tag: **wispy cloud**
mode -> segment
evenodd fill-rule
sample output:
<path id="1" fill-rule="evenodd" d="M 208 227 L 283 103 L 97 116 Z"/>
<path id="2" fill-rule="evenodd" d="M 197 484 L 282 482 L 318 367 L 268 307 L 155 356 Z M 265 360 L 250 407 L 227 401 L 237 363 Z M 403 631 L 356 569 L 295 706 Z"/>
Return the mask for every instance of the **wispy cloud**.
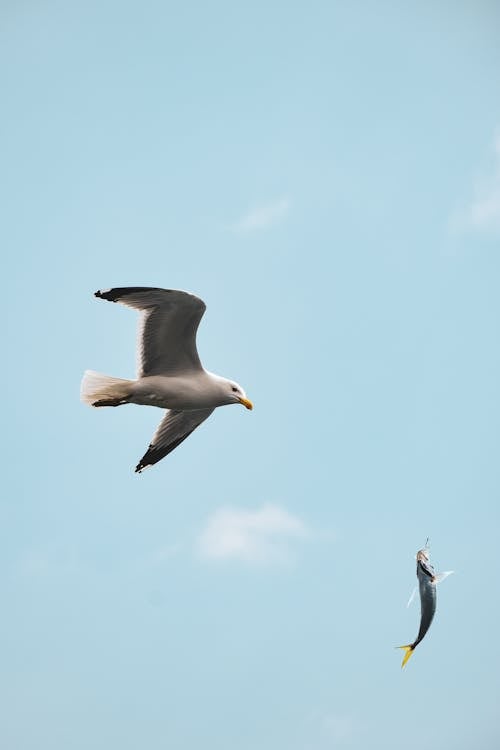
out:
<path id="1" fill-rule="evenodd" d="M 154 567 L 163 565 L 168 562 L 169 562 L 179 554 L 182 546 L 179 542 L 166 544 L 158 548 L 150 555 L 146 559 L 146 565 Z"/>
<path id="2" fill-rule="evenodd" d="M 274 505 L 265 505 L 258 510 L 247 510 L 229 507 L 219 508 L 209 519 L 197 542 L 197 549 L 201 558 L 208 560 L 239 560 L 252 564 L 262 564 L 286 561 L 289 557 L 289 543 L 292 538 L 305 538 L 310 533 L 303 521 L 284 509 Z"/>
<path id="3" fill-rule="evenodd" d="M 76 549 L 69 546 L 62 548 L 54 548 L 36 547 L 25 549 L 11 562 L 10 571 L 13 576 L 28 580 L 37 580 L 57 578 L 85 573 L 87 569 L 85 562 L 80 557 Z"/>
<path id="4" fill-rule="evenodd" d="M 346 748 L 352 745 L 359 728 L 351 715 L 347 714 L 339 713 L 335 711 L 326 711 L 318 709 L 313 709 L 306 718 L 305 725 L 305 730 L 309 740 L 309 744 L 320 750 L 324 748 Z"/>
<path id="5" fill-rule="evenodd" d="M 456 230 L 473 230 L 487 232 L 500 232 L 500 132 L 496 137 L 494 143 L 494 163 L 492 173 L 487 177 L 483 177 L 477 181 L 474 187 L 474 197 L 467 209 L 454 215 L 451 220 L 451 227 Z"/>
<path id="6" fill-rule="evenodd" d="M 332 743 L 334 747 L 340 746 L 350 741 L 353 736 L 353 722 L 352 717 L 330 713 L 332 714 L 327 714 L 322 717 L 322 730 L 326 738 Z"/>
<path id="7" fill-rule="evenodd" d="M 231 226 L 232 230 L 237 232 L 244 233 L 266 229 L 284 220 L 288 215 L 290 208 L 289 198 L 282 197 L 278 199 L 258 206 L 252 209 Z"/>

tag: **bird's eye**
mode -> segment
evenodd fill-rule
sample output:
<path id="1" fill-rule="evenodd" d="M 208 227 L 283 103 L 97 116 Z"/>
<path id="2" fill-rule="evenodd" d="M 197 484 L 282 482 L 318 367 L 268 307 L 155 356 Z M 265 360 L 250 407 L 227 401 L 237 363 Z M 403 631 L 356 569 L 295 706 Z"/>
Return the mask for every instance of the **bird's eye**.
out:
<path id="1" fill-rule="evenodd" d="M 234 386 L 233 385 L 232 390 L 233 392 L 237 392 L 238 390 L 238 388 Z"/>

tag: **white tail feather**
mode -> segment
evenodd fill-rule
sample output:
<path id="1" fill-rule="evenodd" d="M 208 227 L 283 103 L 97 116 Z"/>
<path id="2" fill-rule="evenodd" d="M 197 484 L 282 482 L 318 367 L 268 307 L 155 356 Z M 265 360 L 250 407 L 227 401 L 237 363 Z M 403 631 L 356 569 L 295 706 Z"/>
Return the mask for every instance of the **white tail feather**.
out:
<path id="1" fill-rule="evenodd" d="M 131 390 L 131 386 L 134 381 L 117 378 L 89 370 L 86 370 L 81 383 L 80 395 L 81 401 L 90 405 L 94 405 L 96 401 L 105 400 L 126 399 L 130 396 Z"/>

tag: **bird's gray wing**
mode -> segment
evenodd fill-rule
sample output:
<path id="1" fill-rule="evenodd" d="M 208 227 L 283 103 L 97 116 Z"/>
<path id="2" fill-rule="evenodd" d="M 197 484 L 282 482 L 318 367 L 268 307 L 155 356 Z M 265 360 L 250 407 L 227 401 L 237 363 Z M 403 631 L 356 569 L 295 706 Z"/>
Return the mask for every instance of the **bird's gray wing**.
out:
<path id="1" fill-rule="evenodd" d="M 147 287 L 122 287 L 95 292 L 96 297 L 128 306 L 140 311 L 141 315 L 138 335 L 137 368 L 137 378 L 153 375 L 175 375 L 202 369 L 196 346 L 196 335 L 199 323 L 206 308 L 205 303 L 197 297 L 187 292 Z"/>
<path id="2" fill-rule="evenodd" d="M 160 424 L 149 446 L 147 451 L 136 467 L 135 471 L 140 473 L 145 468 L 158 462 L 172 451 L 194 431 L 203 421 L 207 419 L 214 410 L 213 408 L 185 411 L 169 410 Z"/>

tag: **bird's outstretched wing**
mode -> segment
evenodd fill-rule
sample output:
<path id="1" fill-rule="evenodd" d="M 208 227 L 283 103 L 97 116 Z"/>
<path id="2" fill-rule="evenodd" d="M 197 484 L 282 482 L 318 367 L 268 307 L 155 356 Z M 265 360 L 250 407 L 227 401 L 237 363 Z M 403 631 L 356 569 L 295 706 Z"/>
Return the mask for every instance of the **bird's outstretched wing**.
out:
<path id="1" fill-rule="evenodd" d="M 144 287 L 122 287 L 105 290 L 100 290 L 95 293 L 96 297 L 125 305 L 140 311 L 141 315 L 138 334 L 137 361 L 138 378 L 154 375 L 173 375 L 202 369 L 196 346 L 196 335 L 199 323 L 206 308 L 205 303 L 194 295 L 183 291 Z"/>
<path id="2" fill-rule="evenodd" d="M 172 451 L 194 431 L 203 421 L 207 419 L 214 410 L 211 408 L 197 410 L 183 411 L 169 410 L 160 424 L 145 454 L 136 466 L 135 471 L 140 473 L 145 468 L 158 462 Z"/>

